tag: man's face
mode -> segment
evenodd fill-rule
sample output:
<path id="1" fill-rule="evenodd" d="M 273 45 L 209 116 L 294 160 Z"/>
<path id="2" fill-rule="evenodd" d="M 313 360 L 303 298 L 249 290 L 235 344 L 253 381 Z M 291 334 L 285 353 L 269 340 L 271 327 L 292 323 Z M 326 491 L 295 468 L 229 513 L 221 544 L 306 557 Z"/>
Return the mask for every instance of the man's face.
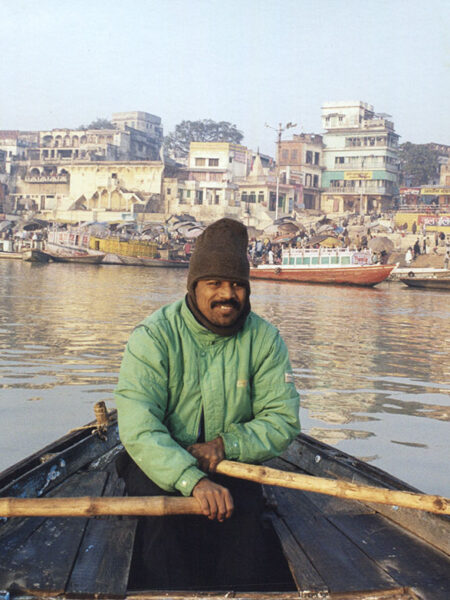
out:
<path id="1" fill-rule="evenodd" d="M 244 308 L 247 291 L 245 286 L 237 282 L 231 281 L 210 279 L 206 280 L 201 280 L 197 282 L 195 290 L 197 305 L 199 309 L 208 321 L 218 326 L 229 326 L 235 323 Z"/>

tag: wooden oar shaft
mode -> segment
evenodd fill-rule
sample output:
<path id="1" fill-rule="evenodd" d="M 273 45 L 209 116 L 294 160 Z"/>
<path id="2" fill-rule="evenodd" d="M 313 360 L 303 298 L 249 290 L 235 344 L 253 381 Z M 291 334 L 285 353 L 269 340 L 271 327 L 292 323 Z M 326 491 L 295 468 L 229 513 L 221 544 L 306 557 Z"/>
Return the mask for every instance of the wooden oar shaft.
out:
<path id="1" fill-rule="evenodd" d="M 428 495 L 409 492 L 392 490 L 370 486 L 356 484 L 340 480 L 336 480 L 282 471 L 278 469 L 223 460 L 218 464 L 216 472 L 230 476 L 245 479 L 269 485 L 273 485 L 318 493 L 360 501 L 378 503 L 427 511 L 440 514 L 450 514 L 450 499 L 435 495 Z"/>
<path id="2" fill-rule="evenodd" d="M 57 517 L 88 517 L 110 515 L 153 516 L 161 516 L 181 514 L 202 514 L 198 501 L 194 498 L 170 497 L 158 496 L 156 497 L 78 497 L 64 498 L 60 497 L 50 498 L 0 498 L 0 517 L 50 516 Z"/>

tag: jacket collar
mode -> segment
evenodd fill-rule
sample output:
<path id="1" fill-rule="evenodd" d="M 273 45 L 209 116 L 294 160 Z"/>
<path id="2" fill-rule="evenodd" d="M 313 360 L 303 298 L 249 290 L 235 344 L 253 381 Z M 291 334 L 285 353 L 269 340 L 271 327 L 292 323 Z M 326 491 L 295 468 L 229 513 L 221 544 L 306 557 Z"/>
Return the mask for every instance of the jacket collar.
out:
<path id="1" fill-rule="evenodd" d="M 237 334 L 230 336 L 224 336 L 213 332 L 199 322 L 191 311 L 187 303 L 187 297 L 185 297 L 181 306 L 181 315 L 188 328 L 199 342 L 206 345 L 216 343 L 220 341 L 225 341 L 236 336 L 239 332 Z"/>

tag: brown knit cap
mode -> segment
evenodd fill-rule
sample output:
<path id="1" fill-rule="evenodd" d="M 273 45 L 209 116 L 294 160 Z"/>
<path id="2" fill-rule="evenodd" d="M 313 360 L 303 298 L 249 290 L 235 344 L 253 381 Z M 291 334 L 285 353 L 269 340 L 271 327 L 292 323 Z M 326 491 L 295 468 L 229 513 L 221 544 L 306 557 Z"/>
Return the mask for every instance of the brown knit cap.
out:
<path id="1" fill-rule="evenodd" d="M 226 280 L 233 280 L 244 283 L 249 290 L 249 264 L 247 256 L 248 240 L 247 227 L 235 219 L 223 218 L 209 225 L 197 239 L 190 261 L 187 285 L 189 292 L 193 292 L 194 285 L 199 279 L 214 278 Z"/>

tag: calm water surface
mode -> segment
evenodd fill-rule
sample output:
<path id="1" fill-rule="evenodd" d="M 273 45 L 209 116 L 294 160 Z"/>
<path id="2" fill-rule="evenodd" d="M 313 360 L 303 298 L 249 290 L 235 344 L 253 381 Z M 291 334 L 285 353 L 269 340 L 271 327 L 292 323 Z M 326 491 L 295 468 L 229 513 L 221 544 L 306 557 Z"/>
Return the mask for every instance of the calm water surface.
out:
<path id="1" fill-rule="evenodd" d="M 279 328 L 289 348 L 297 386 L 301 396 L 301 422 L 305 432 L 379 466 L 425 491 L 450 496 L 450 480 L 448 474 L 450 419 L 450 295 L 446 292 L 409 289 L 398 283 L 384 283 L 373 289 L 283 284 L 257 281 L 252 283 L 252 308 Z M 58 437 L 92 419 L 94 403 L 103 399 L 113 408 L 112 395 L 125 343 L 134 325 L 157 308 L 183 296 L 187 270 L 54 263 L 43 265 L 0 259 L 0 471 Z"/>

